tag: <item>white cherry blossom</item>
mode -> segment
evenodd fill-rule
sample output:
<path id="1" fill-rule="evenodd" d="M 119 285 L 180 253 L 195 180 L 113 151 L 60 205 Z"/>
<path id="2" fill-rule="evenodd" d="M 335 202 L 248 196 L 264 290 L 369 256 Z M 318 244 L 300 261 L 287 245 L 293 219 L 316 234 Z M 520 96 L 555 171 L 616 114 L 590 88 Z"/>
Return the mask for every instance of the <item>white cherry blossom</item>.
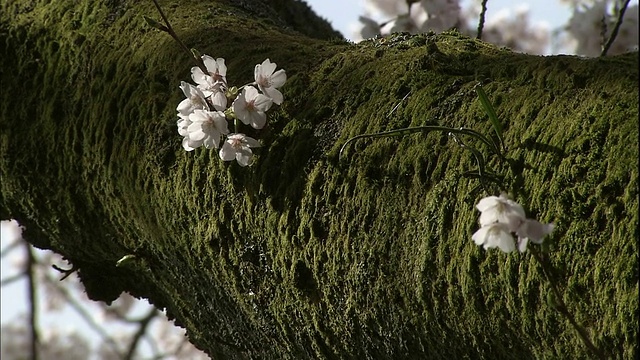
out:
<path id="1" fill-rule="evenodd" d="M 233 109 L 235 114 L 244 124 L 249 125 L 256 129 L 262 129 L 266 122 L 266 111 L 268 111 L 273 102 L 271 98 L 259 93 L 257 89 L 251 86 L 246 86 L 233 103 Z"/>
<path id="2" fill-rule="evenodd" d="M 224 87 L 226 87 L 226 74 L 227 68 L 225 64 L 225 60 L 222 58 L 214 59 L 210 56 L 203 54 L 202 59 L 208 73 L 206 74 L 197 66 L 191 69 L 193 81 L 197 83 L 199 88 L 204 93 L 205 97 L 209 97 L 215 93 L 222 91 L 224 94 Z"/>
<path id="3" fill-rule="evenodd" d="M 186 82 L 182 81 L 180 87 L 186 97 L 187 98 L 180 102 L 176 109 L 181 115 L 185 115 L 187 116 L 197 109 L 204 110 L 209 110 L 205 96 L 203 92 L 198 88 Z"/>
<path id="4" fill-rule="evenodd" d="M 483 226 L 472 235 L 472 238 L 477 245 L 483 245 L 484 249 L 487 249 L 496 247 L 500 248 L 504 252 L 508 253 L 515 250 L 515 241 L 509 230 L 508 224 L 496 222 L 485 226 Z"/>
<path id="5" fill-rule="evenodd" d="M 217 111 L 195 110 L 189 117 L 190 124 L 187 125 L 185 139 L 182 146 L 188 151 L 192 150 L 203 145 L 207 148 L 218 148 L 221 135 L 229 133 L 227 121 L 223 112 Z"/>
<path id="6" fill-rule="evenodd" d="M 253 155 L 251 148 L 259 147 L 261 146 L 258 141 L 243 134 L 238 133 L 229 135 L 223 145 L 219 153 L 220 158 L 225 161 L 237 160 L 238 164 L 244 167 L 249 165 L 252 163 Z"/>
<path id="7" fill-rule="evenodd" d="M 515 231 L 526 218 L 525 212 L 522 206 L 507 198 L 505 194 L 501 194 L 499 197 L 495 196 L 486 197 L 480 200 L 476 206 L 476 207 L 481 213 L 480 219 L 479 221 L 481 226 L 485 226 L 495 222 L 498 222 L 506 224 L 511 232 Z"/>
<path id="8" fill-rule="evenodd" d="M 477 245 L 484 245 L 485 249 L 496 247 L 500 248 L 503 252 L 510 252 L 516 249 L 516 243 L 520 252 L 525 252 L 529 241 L 538 244 L 542 243 L 544 237 L 552 232 L 554 228 L 554 224 L 543 224 L 534 219 L 526 218 L 525 211 L 521 205 L 507 198 L 505 194 L 501 194 L 499 197 L 495 196 L 486 197 L 480 200 L 476 206 L 481 213 L 479 222 L 482 227 L 471 236 Z M 517 237 L 517 241 L 514 241 L 514 232 Z"/>
<path id="9" fill-rule="evenodd" d="M 520 226 L 515 233 L 518 237 L 518 247 L 520 252 L 526 251 L 527 244 L 530 241 L 536 244 L 540 244 L 543 242 L 543 238 L 551 233 L 555 227 L 554 223 L 546 224 L 540 223 L 539 221 L 532 219 L 526 219 Z"/>
<path id="10" fill-rule="evenodd" d="M 261 64 L 257 64 L 254 71 L 255 83 L 264 94 L 272 99 L 274 103 L 280 105 L 283 100 L 283 95 L 277 88 L 281 87 L 285 83 L 287 78 L 286 75 L 285 70 L 281 69 L 275 72 L 277 66 L 276 63 L 271 63 L 269 59 L 267 59 Z"/>
<path id="11" fill-rule="evenodd" d="M 225 94 L 225 91 L 221 88 L 213 92 L 209 98 L 210 102 L 215 109 L 219 111 L 223 111 L 227 109 L 227 98 Z"/>

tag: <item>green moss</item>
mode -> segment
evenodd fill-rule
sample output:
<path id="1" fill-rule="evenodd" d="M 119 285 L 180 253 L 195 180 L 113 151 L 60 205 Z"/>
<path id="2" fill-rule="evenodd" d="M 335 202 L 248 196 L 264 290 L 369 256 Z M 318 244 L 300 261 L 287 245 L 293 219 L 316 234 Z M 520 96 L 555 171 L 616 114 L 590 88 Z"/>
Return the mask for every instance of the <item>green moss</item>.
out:
<path id="1" fill-rule="evenodd" d="M 286 101 L 271 114 L 255 166 L 248 169 L 219 161 L 217 153 L 201 149 L 186 154 L 175 131 L 175 106 L 182 97 L 176 86 L 189 75 L 190 62 L 168 36 L 145 27 L 140 14 L 156 14 L 149 2 L 36 2 L 32 9 L 17 0 L 2 4 L 2 37 L 1 69 L 4 88 L 0 102 L 1 127 L 2 217 L 14 217 L 27 226 L 31 243 L 60 252 L 77 265 L 91 297 L 109 302 L 123 290 L 149 299 L 186 327 L 193 342 L 215 358 L 414 358 L 587 358 L 587 351 L 568 323 L 545 303 L 548 287 L 536 262 L 527 254 L 486 253 L 469 240 L 476 227 L 477 183 L 459 175 L 475 166 L 471 155 L 439 133 L 419 134 L 396 139 L 362 140 L 350 145 L 340 161 L 338 151 L 347 139 L 358 134 L 426 124 L 468 127 L 489 134 L 490 126 L 472 87 L 482 80 L 504 126 L 508 161 L 491 160 L 490 167 L 504 175 L 508 189 L 536 218 L 557 223 L 549 256 L 568 305 L 596 342 L 615 358 L 636 357 L 638 276 L 637 264 L 638 208 L 637 53 L 603 59 L 522 56 L 454 33 L 417 35 L 398 34 L 356 45 L 305 38 L 273 21 L 254 18 L 256 11 L 220 3 L 163 4 L 176 29 L 190 47 L 227 60 L 230 84 L 251 82 L 253 65 L 267 57 L 287 70 L 289 81 L 283 89 Z M 115 268 L 116 260 L 133 253 L 142 261 L 132 268 Z"/>

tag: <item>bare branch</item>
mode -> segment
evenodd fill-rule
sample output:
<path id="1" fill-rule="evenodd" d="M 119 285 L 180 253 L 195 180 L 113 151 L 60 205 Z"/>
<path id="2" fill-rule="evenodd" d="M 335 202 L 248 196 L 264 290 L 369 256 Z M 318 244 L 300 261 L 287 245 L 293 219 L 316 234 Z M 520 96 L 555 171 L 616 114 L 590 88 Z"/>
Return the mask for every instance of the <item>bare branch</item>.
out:
<path id="1" fill-rule="evenodd" d="M 486 13 L 487 9 L 487 4 L 488 0 L 482 0 L 482 7 L 480 15 L 479 20 L 477 31 L 477 35 L 476 38 L 480 40 L 481 40 L 484 26 Z"/>
<path id="2" fill-rule="evenodd" d="M 620 27 L 623 21 L 623 19 L 624 15 L 629 3 L 630 3 L 630 0 L 625 0 L 625 2 L 621 8 L 619 14 L 618 19 L 610 36 L 607 42 L 603 48 L 602 52 L 600 56 L 605 56 L 615 40 L 617 36 Z"/>
<path id="3" fill-rule="evenodd" d="M 65 280 L 65 279 L 73 273 L 78 270 L 78 268 L 74 263 L 70 269 L 63 269 L 54 264 L 53 263 L 52 268 L 64 274 L 60 280 L 61 281 Z"/>
<path id="4" fill-rule="evenodd" d="M 49 274 L 45 274 L 42 280 L 47 281 L 58 289 L 67 302 L 81 317 L 89 326 L 91 328 L 98 333 L 107 344 L 109 344 L 113 351 L 120 356 L 122 355 L 116 342 L 93 318 L 89 312 L 77 301 L 73 297 L 69 292 L 67 288 L 54 279 Z"/>
<path id="5" fill-rule="evenodd" d="M 162 10 L 157 0 L 152 0 L 164 22 L 166 25 L 168 34 L 184 49 L 182 50 L 186 51 L 193 58 L 197 66 L 202 70 L 205 75 L 209 73 L 203 61 L 200 57 L 195 56 L 191 50 L 187 47 L 177 35 L 173 29 L 170 23 Z"/>
<path id="6" fill-rule="evenodd" d="M 12 283 L 16 281 L 21 279 L 24 276 L 28 274 L 24 271 L 11 276 L 10 276 L 1 280 L 0 283 L 0 287 L 3 287 Z"/>
<path id="7" fill-rule="evenodd" d="M 38 360 L 38 345 L 39 341 L 38 328 L 37 298 L 35 272 L 35 265 L 36 263 L 31 245 L 24 240 L 24 246 L 26 247 L 27 255 L 27 267 L 25 270 L 28 280 L 29 323 L 30 331 L 30 360 Z"/>
<path id="8" fill-rule="evenodd" d="M 152 310 L 143 318 L 139 322 L 139 327 L 132 340 L 126 355 L 124 358 L 126 360 L 131 360 L 133 359 L 140 341 L 145 334 L 149 325 L 154 318 L 158 316 L 158 312 L 156 308 L 152 308 Z"/>
<path id="9" fill-rule="evenodd" d="M 0 253 L 0 257 L 2 257 L 2 258 L 8 254 L 9 252 L 18 247 L 21 243 L 21 240 L 23 239 L 17 239 L 15 240 L 4 248 Z"/>

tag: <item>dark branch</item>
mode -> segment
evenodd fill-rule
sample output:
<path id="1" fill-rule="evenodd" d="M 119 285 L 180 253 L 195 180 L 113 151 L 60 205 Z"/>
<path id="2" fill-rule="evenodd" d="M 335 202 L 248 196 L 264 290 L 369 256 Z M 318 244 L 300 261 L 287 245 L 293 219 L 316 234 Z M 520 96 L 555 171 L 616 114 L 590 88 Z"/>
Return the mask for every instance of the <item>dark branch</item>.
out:
<path id="1" fill-rule="evenodd" d="M 70 275 L 78 270 L 78 268 L 75 264 L 69 269 L 63 269 L 54 264 L 51 266 L 56 270 L 64 274 L 60 280 L 61 281 L 65 280 Z"/>
<path id="2" fill-rule="evenodd" d="M 602 51 L 601 56 L 605 56 L 615 40 L 617 36 L 620 27 L 623 21 L 623 18 L 626 10 L 630 1 L 631 0 L 625 0 L 625 2 L 620 10 L 619 14 L 618 19 L 611 34 Z"/>
<path id="3" fill-rule="evenodd" d="M 142 338 L 146 332 L 148 327 L 151 322 L 158 314 L 157 309 L 153 308 L 146 316 L 139 321 L 139 327 L 132 340 L 127 353 L 124 358 L 126 360 L 132 360 L 134 357 L 139 343 Z"/>
<path id="4" fill-rule="evenodd" d="M 487 8 L 487 4 L 488 0 L 482 0 L 482 7 L 481 11 L 477 30 L 477 34 L 476 38 L 481 40 L 484 26 L 485 19 Z"/>
<path id="5" fill-rule="evenodd" d="M 36 288 L 35 269 L 36 263 L 31 245 L 25 241 L 24 243 L 27 253 L 27 264 L 26 273 L 28 280 L 28 296 L 30 336 L 30 360 L 38 360 L 38 345 L 39 341 L 38 328 L 37 297 Z"/>
<path id="6" fill-rule="evenodd" d="M 12 283 L 16 281 L 21 279 L 23 276 L 27 275 L 27 273 L 23 271 L 24 272 L 21 272 L 3 279 L 0 282 L 0 287 L 3 287 Z"/>
<path id="7" fill-rule="evenodd" d="M 172 38 L 179 43 L 179 44 L 183 49 L 185 51 L 193 58 L 197 66 L 202 70 L 205 75 L 209 73 L 203 61 L 200 57 L 195 56 L 192 52 L 181 40 L 177 35 L 173 29 L 170 23 L 161 8 L 157 1 L 158 0 L 152 0 L 167 27 L 167 31 Z"/>

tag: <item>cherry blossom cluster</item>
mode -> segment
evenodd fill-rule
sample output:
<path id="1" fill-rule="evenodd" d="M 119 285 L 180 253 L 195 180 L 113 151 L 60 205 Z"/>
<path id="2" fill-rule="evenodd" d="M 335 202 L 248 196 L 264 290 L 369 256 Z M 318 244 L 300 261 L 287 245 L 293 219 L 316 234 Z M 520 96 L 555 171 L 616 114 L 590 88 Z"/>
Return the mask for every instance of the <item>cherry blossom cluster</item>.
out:
<path id="1" fill-rule="evenodd" d="M 544 237 L 552 232 L 554 228 L 554 224 L 544 224 L 534 219 L 527 218 L 523 207 L 519 204 L 509 199 L 504 193 L 499 196 L 491 196 L 481 199 L 475 207 L 481 212 L 479 221 L 481 228 L 472 235 L 472 238 L 477 245 L 482 245 L 486 249 L 497 247 L 508 254 L 516 249 L 516 245 L 520 252 L 525 252 L 529 241 L 538 244 L 542 244 Z M 514 241 L 514 233 L 517 239 Z"/>
<path id="2" fill-rule="evenodd" d="M 283 94 L 278 90 L 286 81 L 286 72 L 282 69 L 276 71 L 277 65 L 268 59 L 255 66 L 254 75 L 255 81 L 238 89 L 227 85 L 226 75 L 227 69 L 224 58 L 215 58 L 203 54 L 202 59 L 206 72 L 198 66 L 192 67 L 191 76 L 196 85 L 182 81 L 180 87 L 186 98 L 180 102 L 176 109 L 178 113 L 178 133 L 183 137 L 182 146 L 187 152 L 199 147 L 219 149 L 219 157 L 225 161 L 235 160 L 242 166 L 250 165 L 253 160 L 252 148 L 260 147 L 260 143 L 255 139 L 238 132 L 238 121 L 255 129 L 261 129 L 265 126 L 267 118 L 266 113 L 274 103 L 280 105 L 283 101 Z M 234 121 L 235 133 L 229 132 L 229 121 Z M 221 142 L 224 135 L 226 140 Z"/>

